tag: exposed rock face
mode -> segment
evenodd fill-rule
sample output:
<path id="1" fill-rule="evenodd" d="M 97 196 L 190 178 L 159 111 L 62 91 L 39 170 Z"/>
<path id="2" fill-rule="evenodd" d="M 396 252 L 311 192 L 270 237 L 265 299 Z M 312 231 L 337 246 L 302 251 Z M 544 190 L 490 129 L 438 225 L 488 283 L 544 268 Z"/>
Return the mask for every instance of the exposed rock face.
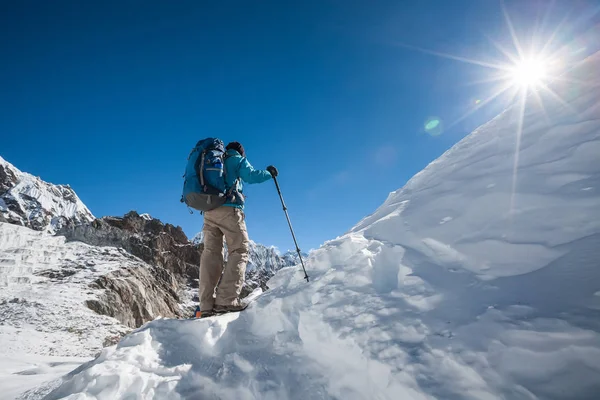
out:
<path id="1" fill-rule="evenodd" d="M 0 162 L 0 193 L 4 193 L 9 190 L 17 184 L 18 180 L 16 172 L 19 171 L 7 162 Z"/>
<path id="2" fill-rule="evenodd" d="M 25 226 L 35 230 L 53 233 L 62 228 L 93 221 L 94 216 L 81 201 L 69 185 L 56 185 L 48 183 L 27 173 L 22 172 L 11 164 L 0 157 L 0 221 Z"/>
<path id="3" fill-rule="evenodd" d="M 127 326 L 135 328 L 159 316 L 170 317 L 178 317 L 182 315 L 182 311 L 179 305 L 179 297 L 178 292 L 180 288 L 173 274 L 161 267 L 142 268 L 138 267 L 126 267 L 103 276 L 96 280 L 90 287 L 107 290 L 99 300 L 94 299 L 86 301 L 86 305 L 98 314 L 112 316 Z"/>
<path id="4" fill-rule="evenodd" d="M 140 215 L 133 210 L 123 217 L 105 217 L 95 220 L 90 224 L 71 227 L 61 230 L 59 234 L 64 235 L 69 241 L 76 240 L 92 245 L 120 247 L 154 267 L 154 274 L 166 274 L 169 278 L 156 283 L 162 286 L 166 284 L 169 289 L 164 291 L 168 297 L 181 304 L 180 294 L 187 288 L 194 288 L 198 286 L 199 268 L 203 245 L 200 233 L 190 242 L 181 228 L 166 224 L 145 214 Z M 250 256 L 246 274 L 246 281 L 240 296 L 244 297 L 258 287 L 266 290 L 268 281 L 280 268 L 295 265 L 299 262 L 297 254 L 287 253 L 282 256 L 274 248 L 250 242 Z M 132 317 L 124 318 L 113 295 L 108 295 L 103 301 L 111 306 L 104 307 L 93 303 L 89 305 L 96 311 L 111 315 L 129 325 L 132 320 L 146 322 L 142 313 L 137 313 Z M 98 282 L 99 287 L 104 287 L 125 298 L 132 296 L 123 289 L 122 284 L 110 284 L 106 282 Z M 152 281 L 147 277 L 139 277 L 130 271 L 127 279 L 134 279 L 138 285 Z M 173 307 L 171 301 L 167 301 L 169 313 L 158 315 L 173 316 L 180 312 Z M 165 309 L 165 307 L 151 306 L 152 309 Z M 107 280 L 115 279 L 115 276 L 106 276 Z M 128 284 L 131 290 L 135 290 L 135 285 Z M 148 316 L 158 314 L 148 313 Z"/>
<path id="5" fill-rule="evenodd" d="M 191 283 L 198 278 L 198 267 L 200 262 L 201 248 L 190 243 L 182 229 L 169 224 L 163 224 L 159 219 L 150 219 L 140 216 L 134 210 L 122 217 L 105 217 L 95 220 L 91 223 L 67 228 L 58 232 L 70 241 L 77 240 L 91 245 L 120 247 L 151 265 L 164 268 L 174 274 L 176 279 L 182 282 L 189 279 Z"/>
<path id="6" fill-rule="evenodd" d="M 150 268 L 127 267 L 103 276 L 94 282 L 93 287 L 106 289 L 106 294 L 99 299 L 87 301 L 87 306 L 98 313 L 114 317 L 128 326 L 136 327 L 159 316 L 170 317 L 178 317 L 190 310 L 182 310 L 182 301 L 181 294 L 190 286 L 197 286 L 198 268 L 200 262 L 201 248 L 190 243 L 181 228 L 168 224 L 164 224 L 159 220 L 131 211 L 123 217 L 103 217 L 88 224 L 65 228 L 58 233 L 65 236 L 68 241 L 80 241 L 93 246 L 109 246 L 121 248 L 148 264 Z"/>

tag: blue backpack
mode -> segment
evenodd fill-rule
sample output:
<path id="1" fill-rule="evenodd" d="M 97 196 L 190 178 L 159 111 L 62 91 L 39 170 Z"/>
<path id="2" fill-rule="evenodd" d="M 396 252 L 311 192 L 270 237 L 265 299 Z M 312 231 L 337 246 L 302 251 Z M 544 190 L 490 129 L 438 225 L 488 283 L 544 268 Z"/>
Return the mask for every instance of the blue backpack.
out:
<path id="1" fill-rule="evenodd" d="M 220 139 L 214 138 L 208 138 L 199 141 L 189 154 L 184 176 L 184 180 L 183 191 L 181 201 L 185 203 L 190 207 L 203 212 L 211 210 L 223 205 L 231 194 L 232 190 L 236 185 L 227 190 L 225 182 L 225 178 L 226 174 L 224 166 L 224 162 L 226 157 L 224 144 Z"/>

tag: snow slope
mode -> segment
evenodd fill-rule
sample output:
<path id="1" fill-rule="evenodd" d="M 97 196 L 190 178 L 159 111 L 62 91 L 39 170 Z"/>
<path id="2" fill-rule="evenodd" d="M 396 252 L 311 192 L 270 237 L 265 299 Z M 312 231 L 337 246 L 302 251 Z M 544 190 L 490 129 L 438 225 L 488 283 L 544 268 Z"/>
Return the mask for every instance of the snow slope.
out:
<path id="1" fill-rule="evenodd" d="M 190 321 L 156 320 L 143 326 L 67 377 L 45 399 L 178 399 L 502 399 L 597 399 L 600 392 L 600 143 L 600 90 L 583 86 L 578 97 L 569 99 L 569 108 L 556 103 L 544 112 L 528 108 L 519 138 L 519 109 L 508 110 L 464 139 L 387 199 L 379 209 L 356 225 L 349 233 L 329 242 L 309 256 L 308 267 L 312 280 L 307 285 L 299 268 L 284 268 L 268 283 L 271 288 L 243 313 Z M 590 70 L 600 70 L 598 59 Z"/>
<path id="2" fill-rule="evenodd" d="M 90 361 L 90 358 L 76 357 L 45 356 L 26 354 L 20 354 L 16 355 L 2 355 L 0 362 L 0 377 L 1 399 L 14 399 L 19 397 L 21 393 L 29 390 L 36 391 L 36 387 L 41 387 L 41 390 L 48 390 L 47 381 L 52 385 L 59 378 L 85 362 Z"/>
<path id="3" fill-rule="evenodd" d="M 92 221 L 94 216 L 68 185 L 54 185 L 46 182 L 37 177 L 21 171 L 5 160 L 0 156 L 0 216 L 9 222 L 53 233 L 65 225 L 79 224 Z"/>
<path id="4" fill-rule="evenodd" d="M 0 356 L 5 357 L 18 357 L 25 355 L 90 357 L 98 353 L 103 347 L 104 343 L 131 330 L 120 324 L 116 319 L 96 314 L 85 306 L 85 300 L 96 298 L 103 292 L 88 285 L 100 276 L 127 265 L 143 264 L 121 250 L 108 247 L 96 247 L 77 242 L 65 243 L 65 237 L 51 235 L 24 227 L 0 222 Z"/>

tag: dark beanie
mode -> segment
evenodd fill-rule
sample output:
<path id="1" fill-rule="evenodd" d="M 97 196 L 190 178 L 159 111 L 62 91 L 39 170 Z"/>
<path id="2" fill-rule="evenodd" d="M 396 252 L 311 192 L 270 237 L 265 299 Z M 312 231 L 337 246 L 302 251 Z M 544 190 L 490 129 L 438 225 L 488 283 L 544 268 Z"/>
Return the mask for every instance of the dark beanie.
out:
<path id="1" fill-rule="evenodd" d="M 235 142 L 231 142 L 226 146 L 226 150 L 230 150 L 231 149 L 235 150 L 239 153 L 244 157 L 245 157 L 245 152 L 243 147 L 241 144 L 241 143 L 234 141 Z"/>

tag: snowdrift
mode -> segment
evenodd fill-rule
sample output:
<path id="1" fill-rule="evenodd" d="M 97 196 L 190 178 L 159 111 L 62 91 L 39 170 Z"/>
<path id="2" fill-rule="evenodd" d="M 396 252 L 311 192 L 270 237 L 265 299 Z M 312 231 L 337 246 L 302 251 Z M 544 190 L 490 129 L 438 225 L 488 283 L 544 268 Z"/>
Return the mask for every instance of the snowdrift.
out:
<path id="1" fill-rule="evenodd" d="M 150 322 L 66 377 L 46 398 L 93 399 L 141 398 L 146 399 L 486 399 L 594 399 L 600 392 L 600 127 L 600 92 L 597 87 L 581 87 L 580 95 L 569 100 L 569 107 L 557 104 L 525 113 L 522 132 L 519 136 L 519 109 L 509 110 L 472 133 L 388 198 L 376 212 L 359 222 L 354 229 L 312 253 L 307 263 L 312 282 L 308 285 L 297 268 L 284 268 L 268 283 L 271 288 L 245 312 L 202 320 L 177 321 L 161 319 Z M 594 63 L 591 70 L 600 71 L 600 63 Z"/>

